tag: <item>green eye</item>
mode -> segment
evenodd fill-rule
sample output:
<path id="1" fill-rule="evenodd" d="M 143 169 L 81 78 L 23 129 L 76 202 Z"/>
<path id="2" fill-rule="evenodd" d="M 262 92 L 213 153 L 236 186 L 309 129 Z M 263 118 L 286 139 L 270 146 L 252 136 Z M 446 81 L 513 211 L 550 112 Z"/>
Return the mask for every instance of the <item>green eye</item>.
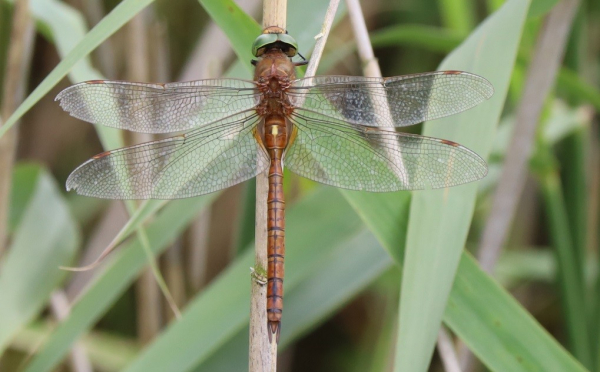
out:
<path id="1" fill-rule="evenodd" d="M 260 57 L 265 51 L 267 46 L 277 43 L 281 44 L 282 50 L 287 56 L 292 57 L 296 55 L 298 47 L 296 42 L 294 38 L 287 34 L 262 34 L 257 37 L 252 46 L 252 52 L 255 57 Z"/>

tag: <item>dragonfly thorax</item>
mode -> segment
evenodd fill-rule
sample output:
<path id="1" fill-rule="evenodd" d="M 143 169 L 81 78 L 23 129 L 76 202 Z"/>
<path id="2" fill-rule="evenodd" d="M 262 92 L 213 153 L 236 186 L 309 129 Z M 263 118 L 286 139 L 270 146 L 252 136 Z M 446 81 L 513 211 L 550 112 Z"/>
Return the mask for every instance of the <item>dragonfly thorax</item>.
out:
<path id="1" fill-rule="evenodd" d="M 265 117 L 272 115 L 283 117 L 290 114 L 292 105 L 290 103 L 286 92 L 290 87 L 291 81 L 295 79 L 295 67 L 289 58 L 280 50 L 274 49 L 270 49 L 258 63 L 255 72 L 255 78 L 258 88 L 261 93 L 260 102 L 257 108 L 257 113 L 261 116 Z"/>

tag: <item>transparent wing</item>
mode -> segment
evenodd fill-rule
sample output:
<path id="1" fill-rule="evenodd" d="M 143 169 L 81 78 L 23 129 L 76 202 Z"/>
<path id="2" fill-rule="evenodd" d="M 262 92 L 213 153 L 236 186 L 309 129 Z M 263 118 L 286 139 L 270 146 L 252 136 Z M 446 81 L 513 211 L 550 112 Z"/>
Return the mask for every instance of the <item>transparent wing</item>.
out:
<path id="1" fill-rule="evenodd" d="M 319 76 L 296 80 L 288 90 L 288 94 L 293 104 L 339 119 L 357 124 L 381 127 L 406 126 L 447 116 L 464 111 L 490 98 L 493 93 L 493 87 L 486 79 L 473 74 L 457 71 L 443 71 L 386 78 L 372 78 L 356 76 Z"/>
<path id="2" fill-rule="evenodd" d="M 116 128 L 146 133 L 163 133 L 181 131 L 195 128 L 256 106 L 258 102 L 258 93 L 255 82 L 235 79 L 210 79 L 189 82 L 158 84 L 136 83 L 120 81 L 90 81 L 74 85 L 60 92 L 56 98 L 63 109 L 75 117 L 90 122 Z"/>
<path id="3" fill-rule="evenodd" d="M 67 190 L 75 189 L 79 194 L 110 199 L 172 199 L 196 196 L 216 191 L 236 184 L 253 177 L 268 167 L 269 158 L 265 150 L 257 141 L 254 136 L 259 118 L 253 110 L 232 116 L 183 135 L 120 149 L 99 154 L 81 165 L 67 179 Z"/>
<path id="4" fill-rule="evenodd" d="M 384 192 L 448 187 L 478 180 L 487 174 L 487 164 L 477 154 L 466 148 L 451 141 L 414 135 L 353 124 L 325 117 L 319 113 L 306 110 L 297 110 L 289 118 L 295 125 L 292 141 L 283 157 L 284 165 L 297 174 L 316 181 L 341 188 L 377 192 Z"/>

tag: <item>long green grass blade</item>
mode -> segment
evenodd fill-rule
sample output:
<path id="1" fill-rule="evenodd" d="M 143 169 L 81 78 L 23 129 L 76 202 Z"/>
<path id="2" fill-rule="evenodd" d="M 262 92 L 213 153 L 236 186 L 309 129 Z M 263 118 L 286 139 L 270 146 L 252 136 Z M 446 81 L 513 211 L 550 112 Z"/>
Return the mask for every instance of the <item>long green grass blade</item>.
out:
<path id="1" fill-rule="evenodd" d="M 107 260 L 113 260 L 102 273 L 98 275 L 83 294 L 75 302 L 68 317 L 60 324 L 24 370 L 28 372 L 41 371 L 51 371 L 65 356 L 74 342 L 95 323 L 136 278 L 148 262 L 138 236 L 131 241 Z M 202 208 L 212 201 L 214 194 L 183 200 L 176 200 L 167 205 L 148 226 L 147 231 L 151 251 L 156 255 L 166 249 L 197 215 Z"/>
<path id="2" fill-rule="evenodd" d="M 381 47 L 402 45 L 419 47 L 431 51 L 445 53 L 450 52 L 464 40 L 465 36 L 461 33 L 443 28 L 420 25 L 403 24 L 391 26 L 375 31 L 370 35 L 371 41 L 374 47 Z"/>
<path id="3" fill-rule="evenodd" d="M 109 372 L 116 372 L 120 371 L 139 353 L 140 347 L 137 343 L 129 338 L 117 335 L 111 332 L 95 331 L 83 337 L 80 345 L 84 348 L 89 359 L 92 364 L 98 371 Z M 11 349 L 24 353 L 34 353 L 37 347 L 52 331 L 55 325 L 51 320 L 44 322 L 35 322 L 29 325 L 25 328 L 15 337 L 11 343 Z"/>
<path id="4" fill-rule="evenodd" d="M 66 60 L 85 43 L 89 35 L 94 35 L 94 29 L 86 35 L 86 29 L 83 17 L 75 10 L 69 6 L 53 0 L 42 2 L 38 1 L 33 3 L 32 9 L 37 18 L 46 25 L 56 45 L 60 55 Z M 131 231 L 136 230 L 141 237 L 145 237 L 145 231 L 140 227 L 145 218 L 164 204 L 164 202 L 152 200 L 144 203 L 136 213 L 136 206 L 134 202 L 128 200 L 125 204 L 129 213 L 133 216 L 123 230 L 120 235 L 128 234 L 127 229 Z M 89 52 L 77 54 L 78 59 L 69 76 L 76 81 L 98 79 L 103 77 L 92 67 L 88 56 Z M 95 127 L 105 148 L 109 149 L 123 146 L 123 140 L 120 131 L 99 125 Z M 154 261 L 150 260 L 149 264 L 164 295 L 170 297 L 167 289 Z M 122 18 L 124 23 L 128 18 L 127 8 L 116 8 L 105 19 L 113 15 L 117 18 Z M 101 39 L 103 40 L 109 36 L 112 30 L 108 27 L 102 30 Z M 142 247 L 150 258 L 150 250 L 146 241 L 142 238 Z M 49 76 L 60 69 L 60 63 Z M 104 24 L 101 21 L 95 29 Z M 123 235 L 116 238 L 122 239 Z M 119 13 L 115 15 L 117 9 Z"/>
<path id="5" fill-rule="evenodd" d="M 573 243 L 573 238 L 568 219 L 568 211 L 566 207 L 556 161 L 551 153 L 550 149 L 544 141 L 540 141 L 533 161 L 535 170 L 539 179 L 546 210 L 548 229 L 556 255 L 556 259 L 559 270 L 558 281 L 562 299 L 561 299 L 570 347 L 577 358 L 588 367 L 592 366 L 591 345 L 591 339 L 588 329 L 586 299 L 583 274 L 583 262 L 579 261 L 579 253 Z"/>
<path id="6" fill-rule="evenodd" d="M 89 289 L 79 300 L 70 316 L 56 331 L 28 367 L 28 371 L 48 370 L 61 360 L 70 346 L 80 334 L 90 327 L 130 282 L 144 261 L 139 251 L 133 257 L 137 240 L 127 248 L 128 255 L 122 256 L 126 253 L 118 252 L 115 265 L 117 267 L 107 271 L 100 276 L 94 286 Z M 159 216 L 170 215 L 179 211 L 180 215 L 171 216 L 172 220 L 160 217 L 150 225 L 150 238 L 154 252 L 165 247 L 168 239 L 172 239 L 205 203 L 198 204 L 188 200 L 169 204 Z M 123 272 L 123 262 L 128 262 L 130 270 Z M 106 146 L 114 145 L 115 141 L 103 141 Z M 77 79 L 85 80 L 86 76 L 77 76 Z M 211 6 L 215 6 L 220 3 L 211 2 Z M 156 231 L 161 231 L 161 235 L 157 235 Z M 251 35 L 252 40 L 256 35 Z M 114 284 L 110 287 L 108 283 Z"/>
<path id="7" fill-rule="evenodd" d="M 399 328 L 396 354 L 395 371 L 426 371 L 429 365 L 448 298 L 470 226 L 477 190 L 477 182 L 453 188 L 414 193 L 411 207 L 400 301 Z M 423 135 L 451 140 L 460 143 L 486 158 L 491 150 L 493 135 L 503 107 L 529 4 L 520 0 L 513 0 L 508 2 L 479 26 L 465 41 L 442 62 L 440 70 L 463 70 L 486 77 L 495 88 L 495 94 L 490 100 L 469 111 L 433 122 L 426 122 Z"/>
<path id="8" fill-rule="evenodd" d="M 471 255 L 465 252 L 462 257 L 446 309 L 443 320 L 468 346 L 491 371 L 506 371 L 583 372 L 587 370 L 557 342 L 514 298 L 483 272 Z"/>
<path id="9" fill-rule="evenodd" d="M 34 181 L 34 187 L 13 237 L 12 242 L 0 269 L 0 297 L 2 301 L 0 308 L 0 354 L 3 354 L 12 338 L 43 309 L 51 294 L 65 277 L 65 273 L 59 270 L 57 266 L 69 264 L 75 254 L 80 238 L 76 223 L 71 216 L 66 202 L 58 190 L 57 186 L 47 171 L 36 165 L 27 165 L 16 168 L 13 189 L 29 188 L 29 185 L 21 185 L 19 181 Z"/>
<path id="10" fill-rule="evenodd" d="M 583 272 L 586 257 L 588 230 L 588 182 L 589 184 L 586 166 L 586 157 L 588 149 L 587 140 L 590 137 L 589 126 L 582 125 L 566 138 L 563 149 L 563 158 L 566 164 L 563 168 L 564 172 L 564 195 L 568 216 L 568 225 L 572 234 L 573 249 L 577 259 L 578 271 Z"/>
<path id="11" fill-rule="evenodd" d="M 126 371 L 130 372 L 145 371 L 186 371 L 210 358 L 220 347 L 234 338 L 236 334 L 247 326 L 249 319 L 250 274 L 249 269 L 253 264 L 254 254 L 251 249 L 246 251 L 222 273 L 220 277 L 196 298 L 185 310 L 181 320 L 171 325 Z M 289 209 L 286 218 L 287 223 L 286 234 L 287 247 L 286 252 L 286 292 L 293 292 L 302 281 L 315 275 L 324 257 L 328 257 L 339 242 L 349 240 L 361 226 L 360 220 L 333 188 L 322 188 Z M 287 330 L 284 326 L 281 337 L 286 337 Z"/>
<path id="12" fill-rule="evenodd" d="M 141 10 L 151 3 L 154 0 L 124 0 L 86 35 L 84 39 L 63 58 L 59 64 L 26 99 L 9 118 L 0 130 L 0 137 L 18 121 L 25 113 L 57 84 L 80 60 L 86 56 L 105 40 L 115 32 Z M 44 0 L 37 0 L 31 4 L 32 11 L 37 18 L 43 18 L 44 14 L 43 11 L 48 3 Z M 35 9 L 42 9 L 39 13 Z"/>
<path id="13" fill-rule="evenodd" d="M 301 267 L 308 275 L 304 276 L 299 284 L 286 292 L 285 331 L 281 334 L 280 348 L 284 349 L 318 325 L 332 313 L 360 291 L 394 263 L 381 247 L 373 235 L 364 228 L 348 241 L 341 240 L 331 250 L 327 249 L 322 256 L 322 260 L 312 267 Z M 198 372 L 205 371 L 235 371 L 247 369 L 248 359 L 248 330 L 247 326 L 216 352 L 206 362 L 196 366 L 194 370 Z"/>

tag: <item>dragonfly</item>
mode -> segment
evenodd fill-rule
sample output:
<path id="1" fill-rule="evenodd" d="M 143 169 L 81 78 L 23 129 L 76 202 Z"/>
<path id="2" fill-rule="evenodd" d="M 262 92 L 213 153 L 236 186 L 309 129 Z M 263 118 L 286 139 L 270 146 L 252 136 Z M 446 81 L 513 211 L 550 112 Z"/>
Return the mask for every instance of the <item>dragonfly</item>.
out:
<path id="1" fill-rule="evenodd" d="M 285 245 L 285 205 L 283 187 L 283 166 L 294 173 L 321 183 L 345 189 L 375 192 L 444 188 L 479 180 L 487 174 L 487 163 L 474 152 L 452 141 L 399 132 L 394 129 L 459 113 L 487 100 L 493 95 L 493 87 L 485 78 L 463 71 L 442 71 L 383 78 L 352 76 L 320 76 L 296 78 L 295 68 L 306 61 L 293 62 L 298 50 L 297 42 L 285 32 L 260 34 L 253 45 L 254 80 L 223 78 L 161 84 L 100 80 L 88 81 L 66 88 L 56 97 L 61 107 L 75 117 L 88 122 L 131 131 L 156 134 L 178 132 L 176 136 L 101 153 L 86 161 L 71 173 L 66 183 L 67 190 L 75 190 L 78 194 L 107 199 L 172 199 L 192 197 L 222 190 L 268 171 L 267 226 L 268 235 L 267 300 L 267 328 L 279 339 L 282 318 Z"/>

